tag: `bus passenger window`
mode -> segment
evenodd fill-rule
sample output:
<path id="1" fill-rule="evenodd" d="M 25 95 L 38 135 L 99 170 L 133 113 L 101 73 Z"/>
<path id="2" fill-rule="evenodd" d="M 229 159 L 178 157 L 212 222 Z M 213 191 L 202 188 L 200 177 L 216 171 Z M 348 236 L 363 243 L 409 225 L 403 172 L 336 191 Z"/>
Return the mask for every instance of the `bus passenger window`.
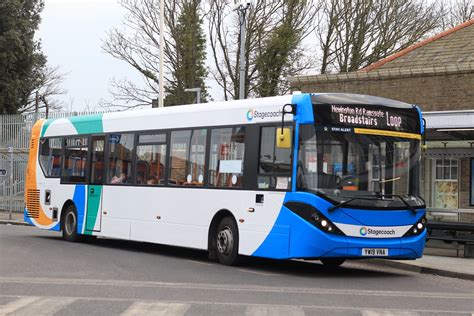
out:
<path id="1" fill-rule="evenodd" d="M 60 177 L 61 163 L 61 138 L 46 138 L 46 139 L 40 139 L 39 161 L 44 174 L 47 177 L 53 177 L 58 178 Z"/>
<path id="2" fill-rule="evenodd" d="M 166 160 L 166 134 L 153 134 L 139 135 L 137 150 L 136 179 L 136 184 L 141 185 L 156 185 L 164 183 L 164 176 Z"/>
<path id="3" fill-rule="evenodd" d="M 217 187 L 242 187 L 243 168 L 245 149 L 245 127 L 236 127 L 232 128 L 212 129 L 211 136 L 210 155 L 208 177 L 210 186 Z"/>
<path id="4" fill-rule="evenodd" d="M 168 184 L 172 185 L 195 186 L 203 186 L 204 182 L 206 143 L 207 129 L 196 129 L 194 130 L 189 130 L 175 131 L 171 132 L 170 162 Z"/>
<path id="5" fill-rule="evenodd" d="M 290 188 L 291 184 L 291 166 L 292 148 L 279 148 L 276 145 L 276 133 L 277 129 L 276 125 L 271 127 L 262 127 L 261 132 L 260 146 L 259 163 L 257 182 L 259 189 L 269 189 L 286 190 Z M 292 135 L 292 127 L 290 127 L 291 133 Z"/>
<path id="6" fill-rule="evenodd" d="M 107 184 L 128 184 L 131 182 L 132 168 L 132 159 L 134 143 L 134 134 L 128 133 L 130 134 L 111 134 L 108 139 L 109 143 L 109 161 L 107 177 Z"/>
<path id="7" fill-rule="evenodd" d="M 103 184 L 104 168 L 104 151 L 105 145 L 104 136 L 97 136 L 91 138 L 92 145 L 91 162 L 91 172 L 90 183 L 99 185 Z"/>
<path id="8" fill-rule="evenodd" d="M 88 154 L 88 138 L 84 137 L 79 138 L 69 138 L 65 139 L 64 144 L 65 148 L 64 153 L 64 165 L 62 170 L 61 181 L 71 183 L 84 183 L 86 179 L 86 167 Z"/>

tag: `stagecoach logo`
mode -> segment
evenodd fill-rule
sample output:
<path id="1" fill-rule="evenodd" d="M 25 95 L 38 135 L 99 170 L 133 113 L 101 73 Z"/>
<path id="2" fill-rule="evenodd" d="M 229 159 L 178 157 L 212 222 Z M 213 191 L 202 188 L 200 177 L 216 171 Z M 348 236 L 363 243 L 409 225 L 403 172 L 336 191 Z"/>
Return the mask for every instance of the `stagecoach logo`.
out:
<path id="1" fill-rule="evenodd" d="M 259 111 L 251 109 L 249 109 L 246 114 L 246 117 L 249 122 L 255 119 L 258 119 L 263 120 L 269 118 L 278 118 L 282 116 L 282 110 L 274 111 Z"/>
<path id="2" fill-rule="evenodd" d="M 252 121 L 254 116 L 254 110 L 250 109 L 249 109 L 247 113 L 247 119 L 248 121 Z"/>
<path id="3" fill-rule="evenodd" d="M 384 236 L 385 235 L 395 235 L 396 233 L 394 229 L 377 229 L 371 228 L 361 227 L 359 231 L 360 235 L 363 236 L 369 235 L 370 236 L 376 236 L 380 235 Z"/>

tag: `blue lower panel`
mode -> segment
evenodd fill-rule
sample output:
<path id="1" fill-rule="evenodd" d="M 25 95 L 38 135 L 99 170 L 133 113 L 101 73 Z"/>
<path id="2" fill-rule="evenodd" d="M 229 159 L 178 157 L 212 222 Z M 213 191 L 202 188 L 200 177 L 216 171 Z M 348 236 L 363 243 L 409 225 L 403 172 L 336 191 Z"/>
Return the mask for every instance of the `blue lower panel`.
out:
<path id="1" fill-rule="evenodd" d="M 55 231 L 60 231 L 60 222 L 56 222 L 58 223 L 54 226 L 50 228 L 50 230 Z"/>
<path id="2" fill-rule="evenodd" d="M 34 226 L 33 222 L 32 222 L 30 217 L 28 216 L 27 215 L 27 210 L 28 209 L 24 208 L 24 222 L 29 223 L 27 224 L 32 225 Z"/>
<path id="3" fill-rule="evenodd" d="M 289 258 L 310 258 L 333 257 L 362 258 L 367 258 L 362 256 L 362 248 L 388 248 L 389 258 L 398 259 L 415 259 L 421 257 L 425 242 L 426 235 L 426 231 L 418 236 L 401 238 L 385 239 L 364 238 L 350 237 L 324 233 L 320 230 L 283 206 L 281 211 L 272 230 L 262 244 L 252 255 L 255 256 L 280 259 Z"/>
<path id="4" fill-rule="evenodd" d="M 84 230 L 83 225 L 85 217 L 86 201 L 86 186 L 84 185 L 76 185 L 75 188 L 73 197 L 73 201 L 75 205 L 77 212 L 78 219 L 77 228 L 77 233 L 82 234 Z"/>

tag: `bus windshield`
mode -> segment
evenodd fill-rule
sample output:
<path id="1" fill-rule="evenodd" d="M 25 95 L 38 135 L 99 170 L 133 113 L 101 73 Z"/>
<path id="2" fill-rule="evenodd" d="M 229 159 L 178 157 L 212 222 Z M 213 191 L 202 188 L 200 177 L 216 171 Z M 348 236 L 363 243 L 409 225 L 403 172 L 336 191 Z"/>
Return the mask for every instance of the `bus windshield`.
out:
<path id="1" fill-rule="evenodd" d="M 300 145 L 298 163 L 297 185 L 300 190 L 314 193 L 328 200 L 336 205 L 342 203 L 347 207 L 374 209 L 384 208 L 391 209 L 400 209 L 424 207 L 424 201 L 419 195 L 419 175 L 420 141 L 416 139 L 364 134 L 359 134 L 352 132 L 332 132 L 318 126 L 308 125 L 302 125 L 300 135 Z"/>

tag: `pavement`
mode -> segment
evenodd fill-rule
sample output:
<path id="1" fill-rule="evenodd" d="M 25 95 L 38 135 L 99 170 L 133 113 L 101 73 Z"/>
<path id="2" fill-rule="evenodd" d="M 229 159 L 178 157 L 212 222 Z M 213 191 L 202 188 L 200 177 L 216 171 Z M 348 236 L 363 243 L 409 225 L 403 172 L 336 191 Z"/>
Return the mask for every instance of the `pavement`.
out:
<path id="1" fill-rule="evenodd" d="M 385 266 L 423 274 L 428 274 L 474 281 L 474 259 L 438 256 L 430 255 L 424 255 L 422 258 L 415 260 L 398 261 L 392 260 L 377 259 L 361 260 L 363 262 L 375 266 Z M 13 225 L 19 225 L 28 226 L 28 224 L 23 221 L 23 213 L 12 213 L 11 220 L 8 212 L 0 212 L 0 224 Z"/>

